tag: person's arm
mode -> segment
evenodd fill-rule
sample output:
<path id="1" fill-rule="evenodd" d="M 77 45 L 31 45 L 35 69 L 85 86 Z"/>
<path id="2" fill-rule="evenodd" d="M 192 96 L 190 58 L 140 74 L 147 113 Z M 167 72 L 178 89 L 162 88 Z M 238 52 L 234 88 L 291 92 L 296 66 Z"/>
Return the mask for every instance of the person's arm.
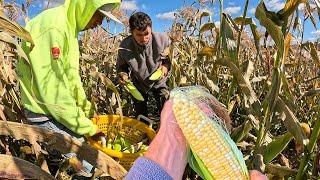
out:
<path id="1" fill-rule="evenodd" d="M 88 135 L 90 136 L 96 134 L 98 127 L 92 123 L 92 121 L 86 117 L 85 113 L 81 107 L 77 106 L 77 101 L 76 97 L 77 95 L 76 88 L 70 83 L 68 78 L 69 74 L 67 73 L 66 69 L 70 68 L 68 63 L 65 58 L 69 48 L 65 40 L 65 36 L 59 31 L 55 29 L 51 29 L 40 36 L 35 38 L 35 46 L 30 53 L 30 57 L 32 60 L 31 65 L 34 81 L 32 82 L 34 88 L 38 93 L 40 97 L 36 101 L 43 106 L 44 106 L 53 118 L 74 132 L 80 135 Z M 59 57 L 54 57 L 52 51 L 53 46 L 59 49 Z M 91 104 L 84 102 L 84 104 L 79 104 L 86 109 L 90 109 Z M 85 96 L 83 92 L 81 96 Z"/>
<path id="2" fill-rule="evenodd" d="M 175 119 L 172 109 L 172 101 L 167 101 L 161 113 L 161 123 L 160 128 L 157 134 L 151 143 L 148 149 L 143 158 L 138 159 L 133 166 L 129 171 L 126 179 L 133 179 L 137 177 L 142 177 L 139 179 L 147 179 L 146 175 L 140 174 L 142 173 L 161 174 L 161 176 L 169 178 L 170 177 L 174 179 L 181 179 L 185 168 L 187 163 L 187 158 L 188 146 L 185 138 Z M 154 168 L 156 164 L 159 168 Z M 155 177 L 150 179 L 157 179 Z M 149 166 L 145 165 L 149 163 Z M 150 169 L 151 166 L 154 169 Z"/>
<path id="3" fill-rule="evenodd" d="M 134 164 L 130 169 L 128 172 L 128 173 L 125 178 L 125 180 L 138 180 L 136 179 L 143 180 L 150 180 L 155 179 L 160 180 L 172 180 L 172 178 L 160 165 L 153 161 L 145 157 L 139 157 L 134 163 Z"/>

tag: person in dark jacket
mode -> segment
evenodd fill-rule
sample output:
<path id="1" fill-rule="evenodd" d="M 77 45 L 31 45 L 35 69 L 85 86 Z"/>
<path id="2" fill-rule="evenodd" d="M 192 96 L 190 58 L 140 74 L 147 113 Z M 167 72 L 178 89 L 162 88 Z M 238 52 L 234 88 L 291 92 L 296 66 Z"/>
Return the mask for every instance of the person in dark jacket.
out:
<path id="1" fill-rule="evenodd" d="M 139 101 L 134 99 L 134 103 L 136 115 L 137 116 L 141 114 L 148 117 L 147 105 L 148 97 L 148 93 L 152 92 L 157 102 L 157 107 L 160 113 L 165 101 L 169 96 L 168 87 L 166 83 L 171 66 L 171 63 L 167 56 L 163 55 L 164 50 L 169 47 L 170 41 L 168 36 L 163 33 L 152 32 L 152 22 L 150 17 L 146 14 L 142 12 L 137 12 L 130 16 L 129 23 L 131 35 L 126 38 L 122 41 L 119 49 L 116 67 L 119 78 L 119 83 L 123 85 L 126 80 L 130 78 L 134 85 L 140 92 L 144 98 L 144 101 Z M 163 75 L 157 80 L 149 80 L 149 77 L 160 68 Z"/>

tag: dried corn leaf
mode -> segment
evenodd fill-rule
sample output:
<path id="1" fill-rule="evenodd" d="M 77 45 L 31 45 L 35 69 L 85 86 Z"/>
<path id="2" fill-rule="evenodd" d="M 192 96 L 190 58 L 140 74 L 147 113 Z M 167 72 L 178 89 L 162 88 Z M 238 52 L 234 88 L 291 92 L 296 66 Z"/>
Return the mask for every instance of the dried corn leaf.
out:
<path id="1" fill-rule="evenodd" d="M 266 167 L 266 172 L 277 176 L 282 177 L 286 176 L 293 175 L 297 174 L 297 170 L 282 166 L 270 164 L 269 163 Z"/>
<path id="2" fill-rule="evenodd" d="M 280 73 L 282 84 L 282 90 L 284 90 L 284 92 L 287 98 L 291 100 L 290 101 L 294 102 L 292 101 L 294 101 L 294 97 L 290 88 L 289 85 L 287 78 L 286 78 L 284 73 L 282 72 Z"/>
<path id="3" fill-rule="evenodd" d="M 28 57 L 27 56 L 23 50 L 20 46 L 9 34 L 4 32 L 0 32 L 0 40 L 14 45 L 16 46 L 16 49 L 19 56 L 20 56 L 29 63 Z"/>
<path id="4" fill-rule="evenodd" d="M 213 29 L 216 28 L 215 25 L 216 24 L 209 22 L 211 23 L 206 23 L 201 26 L 199 32 L 202 33 Z"/>
<path id="5" fill-rule="evenodd" d="M 314 43 L 310 43 L 310 48 L 311 52 L 310 53 L 313 60 L 314 60 L 317 67 L 320 68 L 320 60 L 317 52 L 318 52 L 315 47 L 315 44 Z"/>
<path id="6" fill-rule="evenodd" d="M 221 25 L 221 30 L 222 28 L 221 34 L 222 42 L 222 46 L 224 50 L 225 55 L 229 56 L 232 61 L 238 66 L 237 57 L 236 40 L 233 33 L 233 29 L 232 27 L 233 25 L 231 17 L 224 13 L 223 13 Z"/>
<path id="7" fill-rule="evenodd" d="M 313 13 L 309 2 L 306 2 L 306 10 L 308 13 L 310 20 L 312 23 L 315 29 L 317 29 L 317 23 L 314 17 L 313 18 Z"/>
<path id="8" fill-rule="evenodd" d="M 308 139 L 303 132 L 300 126 L 300 124 L 298 120 L 291 110 L 288 107 L 282 100 L 281 98 L 278 98 L 275 110 L 280 114 L 280 118 L 288 131 L 293 135 L 298 145 L 299 144 L 304 145 L 308 144 L 309 140 Z"/>
<path id="9" fill-rule="evenodd" d="M 243 62 L 241 66 L 242 70 L 244 73 L 243 77 L 244 77 L 246 81 L 249 81 L 250 79 L 250 77 L 254 70 L 254 65 L 252 61 L 248 60 L 244 62 Z"/>
<path id="10" fill-rule="evenodd" d="M 33 43 L 31 36 L 28 31 L 27 31 L 19 25 L 16 23 L 11 21 L 4 16 L 2 15 L 0 15 L 0 31 L 8 32 L 10 34 L 14 36 L 20 37 L 26 41 L 30 42 L 32 45 Z"/>
<path id="11" fill-rule="evenodd" d="M 284 65 L 286 63 L 286 59 L 289 53 L 290 48 L 291 44 L 292 36 L 290 33 L 288 33 L 285 39 L 284 46 L 284 56 L 282 61 L 282 65 Z"/>
<path id="12" fill-rule="evenodd" d="M 304 3 L 308 2 L 306 1 L 308 0 L 287 0 L 287 1 L 283 9 L 278 12 L 278 14 L 283 20 L 288 19 L 291 14 L 296 10 L 299 5 L 299 4 Z"/>
<path id="13" fill-rule="evenodd" d="M 215 53 L 214 48 L 207 46 L 206 46 L 202 48 L 198 54 L 198 55 L 203 56 L 205 56 L 212 57 L 214 54 Z"/>
<path id="14" fill-rule="evenodd" d="M 261 56 L 260 57 L 262 60 L 260 49 L 260 37 L 261 39 L 259 32 L 257 31 L 257 27 L 255 23 L 252 18 L 245 18 L 245 19 L 242 17 L 236 17 L 238 18 L 234 18 L 236 19 L 234 20 L 236 24 L 241 25 L 244 20 L 244 25 L 250 25 L 250 28 L 253 36 L 254 42 L 257 52 L 257 56 Z"/>
<path id="15" fill-rule="evenodd" d="M 123 115 L 122 111 L 121 100 L 119 92 L 117 88 L 111 80 L 108 77 L 107 78 L 105 74 L 98 72 L 91 72 L 90 75 L 91 76 L 95 78 L 99 78 L 106 87 L 107 85 L 107 88 L 109 88 L 115 93 L 117 100 L 119 108 L 120 115 L 121 119 L 120 127 L 122 127 L 123 119 Z"/>
<path id="16" fill-rule="evenodd" d="M 315 0 L 315 2 L 317 9 L 318 17 L 320 21 L 320 1 L 319 0 Z"/>
<path id="17" fill-rule="evenodd" d="M 210 13 L 207 11 L 203 11 L 200 16 L 200 19 L 204 17 L 210 16 Z"/>
<path id="18" fill-rule="evenodd" d="M 242 25 L 243 22 L 243 25 L 247 25 L 254 24 L 253 19 L 252 18 L 248 18 L 238 17 L 234 19 L 234 22 L 238 25 Z"/>
<path id="19" fill-rule="evenodd" d="M 0 116 L 1 120 L 7 121 L 5 120 L 7 120 L 4 114 L 4 106 L 0 104 Z"/>
<path id="20" fill-rule="evenodd" d="M 219 88 L 216 84 L 215 85 L 213 81 L 209 79 L 205 73 L 200 72 L 201 74 L 201 79 L 209 90 L 212 92 L 218 92 L 219 94 Z"/>
<path id="21" fill-rule="evenodd" d="M 233 63 L 229 60 L 223 59 L 218 59 L 217 61 L 220 65 L 229 67 L 233 75 L 235 76 L 239 87 L 242 92 L 248 100 L 249 101 L 249 105 L 248 108 L 253 108 L 253 109 L 255 113 L 258 117 L 262 117 L 261 110 L 262 109 L 260 101 L 257 99 L 257 95 L 256 94 L 252 88 L 250 82 L 245 79 L 242 74 L 241 70 Z"/>

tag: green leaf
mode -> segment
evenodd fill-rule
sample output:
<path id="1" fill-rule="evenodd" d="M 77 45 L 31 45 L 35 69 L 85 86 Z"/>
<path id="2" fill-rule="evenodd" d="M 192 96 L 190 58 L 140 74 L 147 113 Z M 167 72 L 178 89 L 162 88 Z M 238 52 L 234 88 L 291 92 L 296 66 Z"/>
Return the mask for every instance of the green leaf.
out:
<path id="1" fill-rule="evenodd" d="M 288 132 L 284 134 L 277 137 L 270 143 L 266 146 L 265 151 L 263 158 L 265 164 L 267 164 L 269 163 L 281 153 L 287 146 L 289 142 L 293 139 L 293 135 L 290 133 Z"/>
<path id="2" fill-rule="evenodd" d="M 156 80 L 160 79 L 162 76 L 162 69 L 160 68 L 158 69 L 153 73 L 152 74 L 149 78 L 149 80 L 155 81 Z"/>
<path id="3" fill-rule="evenodd" d="M 133 84 L 130 80 L 128 80 L 125 82 L 125 86 L 131 95 L 135 98 L 140 101 L 144 101 L 144 99 L 142 95 L 138 90 Z"/>
<path id="4" fill-rule="evenodd" d="M 274 21 L 269 18 L 270 16 L 267 14 L 268 12 L 263 1 L 258 5 L 255 15 L 258 20 L 259 20 L 261 25 L 265 27 L 268 33 L 270 34 L 276 45 L 278 50 L 279 50 L 279 56 L 282 57 L 284 49 L 284 38 L 282 32 L 280 28 Z"/>
<path id="5" fill-rule="evenodd" d="M 190 166 L 202 179 L 209 180 L 213 179 L 212 175 L 211 174 L 202 161 L 199 156 L 190 149 L 188 157 L 188 162 Z"/>
<path id="6" fill-rule="evenodd" d="M 251 130 L 252 129 L 252 125 L 248 119 L 246 122 L 245 122 L 241 125 L 234 129 L 232 133 L 231 134 L 231 138 L 237 143 L 241 141 Z"/>

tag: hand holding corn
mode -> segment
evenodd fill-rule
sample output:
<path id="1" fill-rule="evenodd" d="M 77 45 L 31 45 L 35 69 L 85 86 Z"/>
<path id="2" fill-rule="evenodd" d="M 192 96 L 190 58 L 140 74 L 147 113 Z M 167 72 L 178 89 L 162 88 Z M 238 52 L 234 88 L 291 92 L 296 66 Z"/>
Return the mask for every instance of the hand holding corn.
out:
<path id="1" fill-rule="evenodd" d="M 166 102 L 161 113 L 161 124 L 160 129 L 155 138 L 150 145 L 148 150 L 144 156 L 152 160 L 158 164 L 174 179 L 181 179 L 187 162 L 188 156 L 188 151 L 191 144 L 188 144 L 186 137 L 187 137 L 193 134 L 193 132 L 185 136 L 183 132 L 177 122 L 177 117 L 174 109 L 175 103 L 172 99 Z M 213 178 L 203 178 L 206 179 L 245 179 L 258 180 L 267 180 L 267 177 L 261 173 L 255 170 L 251 171 L 247 176 L 241 174 L 243 172 L 239 171 L 234 172 L 233 169 L 226 170 L 223 161 L 229 162 L 229 159 L 219 155 L 228 151 L 222 151 L 221 153 L 217 151 L 211 154 L 207 154 L 207 159 L 212 163 L 217 162 L 220 164 L 214 167 L 207 168 L 215 173 L 222 174 L 220 177 L 216 174 L 211 175 Z M 200 150 L 203 149 L 215 149 L 214 146 L 219 148 L 223 145 L 218 144 L 206 145 L 199 148 Z M 204 124 L 200 122 L 191 121 L 187 124 L 192 128 L 197 125 L 200 126 Z M 216 139 L 221 140 L 221 137 L 217 136 L 213 136 L 212 139 Z M 214 107 L 212 108 L 219 111 L 223 107 Z M 199 142 L 206 143 L 206 140 L 202 139 L 198 139 Z M 223 116 L 224 112 L 220 111 L 218 115 Z M 238 162 L 234 162 L 233 166 L 238 166 Z M 212 104 L 219 105 L 218 101 L 212 103 Z M 235 177 L 233 173 L 237 175 L 241 175 L 239 177 Z M 191 114 L 186 113 L 185 118 Z M 202 132 L 195 132 L 196 135 Z M 211 132 L 215 130 L 213 129 L 208 131 Z M 200 128 L 194 128 L 195 131 Z M 233 158 L 231 153 L 230 155 L 231 159 Z M 190 111 L 187 108 L 186 111 Z M 222 165 L 223 169 L 220 169 Z M 207 127 L 210 129 L 210 126 Z M 196 113 L 195 111 L 192 113 Z"/>
<path id="2" fill-rule="evenodd" d="M 168 75 L 169 68 L 165 65 L 161 65 L 155 72 L 153 72 L 149 78 L 149 80 L 155 81 L 161 79 L 163 77 Z"/>
<path id="3" fill-rule="evenodd" d="M 118 72 L 118 80 L 119 84 L 124 85 L 127 80 L 129 80 L 129 78 L 128 74 L 124 72 L 120 72 L 119 74 Z"/>
<path id="4" fill-rule="evenodd" d="M 172 101 L 167 101 L 164 106 L 161 113 L 161 121 L 160 128 L 157 134 L 154 139 L 151 143 L 147 151 L 144 156 L 152 160 L 158 164 L 174 179 L 181 179 L 185 168 L 187 163 L 187 159 L 188 147 L 186 140 L 182 132 L 175 119 L 172 109 Z"/>

